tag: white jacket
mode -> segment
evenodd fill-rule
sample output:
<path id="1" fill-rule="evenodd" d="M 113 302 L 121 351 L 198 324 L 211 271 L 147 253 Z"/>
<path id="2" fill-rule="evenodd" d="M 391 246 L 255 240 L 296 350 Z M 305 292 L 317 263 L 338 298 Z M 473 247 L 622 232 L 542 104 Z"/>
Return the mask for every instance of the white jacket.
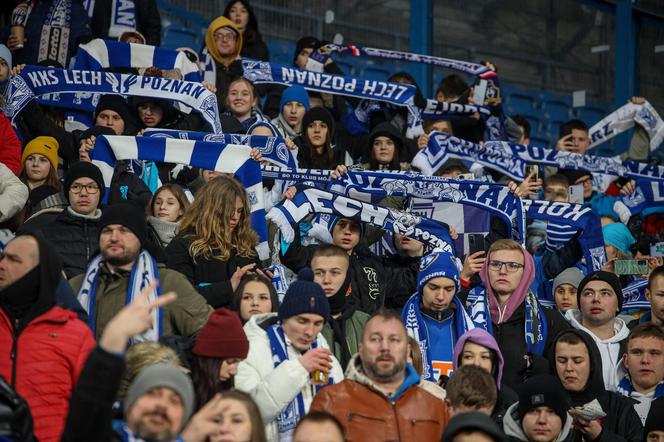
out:
<path id="1" fill-rule="evenodd" d="M 618 366 L 622 357 L 621 350 L 621 342 L 629 336 L 629 330 L 625 322 L 620 318 L 616 317 L 614 320 L 614 335 L 608 339 L 602 340 L 597 337 L 588 329 L 581 324 L 581 312 L 577 309 L 569 309 L 565 315 L 566 318 L 574 328 L 582 330 L 588 333 L 594 340 L 601 354 L 602 364 L 603 378 L 606 390 L 616 391 L 618 384 L 621 380 L 618 376 Z"/>
<path id="2" fill-rule="evenodd" d="M 313 387 L 310 374 L 299 361 L 300 353 L 291 346 L 290 341 L 286 338 L 289 359 L 274 367 L 269 339 L 266 331 L 260 325 L 264 321 L 277 315 L 276 313 L 267 313 L 253 316 L 245 325 L 244 329 L 250 344 L 247 358 L 239 364 L 237 374 L 235 378 L 235 387 L 250 394 L 258 406 L 266 426 L 267 439 L 272 442 L 279 441 L 277 417 L 286 406 L 290 404 L 298 394 L 302 393 L 306 411 L 307 413 L 313 400 Z M 341 382 L 344 378 L 343 371 L 337 359 L 333 357 L 333 364 L 331 375 L 335 383 Z M 323 348 L 329 348 L 325 339 L 320 333 L 317 338 L 317 346 Z"/>
<path id="3" fill-rule="evenodd" d="M 9 168 L 4 164 L 0 162 L 0 222 L 5 221 L 13 216 L 24 207 L 28 199 L 29 194 L 29 190 Z"/>

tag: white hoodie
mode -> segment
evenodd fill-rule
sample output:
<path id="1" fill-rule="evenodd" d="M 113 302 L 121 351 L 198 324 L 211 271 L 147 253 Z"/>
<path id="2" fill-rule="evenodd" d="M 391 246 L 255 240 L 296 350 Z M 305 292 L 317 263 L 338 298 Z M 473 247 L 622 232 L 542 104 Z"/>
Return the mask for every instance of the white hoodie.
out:
<path id="1" fill-rule="evenodd" d="M 594 340 L 601 354 L 602 364 L 603 378 L 606 390 L 616 391 L 620 379 L 617 375 L 617 368 L 622 356 L 620 349 L 621 345 L 620 342 L 629 336 L 629 330 L 625 322 L 618 317 L 614 318 L 614 335 L 608 339 L 602 340 L 597 337 L 588 329 L 581 324 L 581 312 L 577 309 L 571 309 L 566 312 L 565 317 L 574 328 L 587 332 Z"/>

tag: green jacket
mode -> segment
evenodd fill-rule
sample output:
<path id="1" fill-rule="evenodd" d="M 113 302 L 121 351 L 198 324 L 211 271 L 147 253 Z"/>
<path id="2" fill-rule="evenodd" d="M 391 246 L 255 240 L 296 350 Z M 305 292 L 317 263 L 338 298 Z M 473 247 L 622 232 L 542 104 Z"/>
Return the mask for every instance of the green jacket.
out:
<path id="1" fill-rule="evenodd" d="M 163 336 L 178 335 L 190 337 L 195 336 L 206 323 L 213 309 L 180 272 L 171 269 L 167 269 L 163 264 L 159 264 L 158 269 L 160 285 L 163 294 L 172 291 L 177 294 L 177 299 L 164 307 Z M 99 279 L 95 307 L 95 339 L 99 339 L 106 325 L 124 306 L 131 272 L 124 270 L 118 270 L 113 274 L 102 264 Z M 69 282 L 74 292 L 78 293 L 85 275 L 83 274 L 72 278 Z"/>
<path id="2" fill-rule="evenodd" d="M 346 343 L 351 356 L 357 353 L 363 334 L 364 327 L 370 316 L 366 313 L 358 310 L 355 310 L 350 318 L 346 319 L 345 324 L 345 331 Z M 339 343 L 334 341 L 333 330 L 328 320 L 323 327 L 322 333 L 337 360 L 341 361 L 342 355 L 341 347 Z M 341 367 L 345 370 L 347 367 Z"/>

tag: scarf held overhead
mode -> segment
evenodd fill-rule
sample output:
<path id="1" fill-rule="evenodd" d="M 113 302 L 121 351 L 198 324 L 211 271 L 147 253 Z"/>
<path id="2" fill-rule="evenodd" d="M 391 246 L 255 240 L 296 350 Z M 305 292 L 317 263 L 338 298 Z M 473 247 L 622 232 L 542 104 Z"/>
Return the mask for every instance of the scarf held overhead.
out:
<path id="1" fill-rule="evenodd" d="M 37 60 L 39 62 L 46 60 L 56 60 L 63 66 L 67 66 L 68 62 L 68 56 L 72 6 L 72 0 L 53 0 L 48 12 L 42 25 Z"/>
<path id="2" fill-rule="evenodd" d="M 611 113 L 591 127 L 589 131 L 589 135 L 591 142 L 589 149 L 593 148 L 632 128 L 636 122 L 647 131 L 650 141 L 650 151 L 656 150 L 661 144 L 664 139 L 664 122 L 657 112 L 649 102 L 646 101 L 642 104 L 628 103 Z"/>
<path id="3" fill-rule="evenodd" d="M 112 94 L 149 97 L 176 101 L 198 111 L 217 133 L 221 132 L 216 96 L 199 83 L 155 77 L 90 71 L 69 70 L 28 66 L 18 75 L 12 77 L 5 93 L 4 111 L 12 122 L 15 117 L 32 99 L 50 94 L 50 98 L 46 104 L 58 106 L 62 94 L 74 94 L 73 102 L 77 105 L 79 110 L 94 111 L 94 107 L 86 101 L 92 94 Z M 84 109 L 84 105 L 91 106 Z"/>
<path id="4" fill-rule="evenodd" d="M 257 249 L 260 259 L 267 259 L 269 255 L 261 176 L 259 163 L 250 157 L 251 149 L 247 146 L 214 142 L 186 140 L 167 138 L 116 136 L 100 136 L 96 138 L 95 147 L 90 153 L 91 161 L 101 169 L 106 186 L 110 186 L 116 161 L 134 159 L 189 165 L 203 169 L 234 174 L 246 190 L 250 211 L 251 225 L 261 239 Z"/>

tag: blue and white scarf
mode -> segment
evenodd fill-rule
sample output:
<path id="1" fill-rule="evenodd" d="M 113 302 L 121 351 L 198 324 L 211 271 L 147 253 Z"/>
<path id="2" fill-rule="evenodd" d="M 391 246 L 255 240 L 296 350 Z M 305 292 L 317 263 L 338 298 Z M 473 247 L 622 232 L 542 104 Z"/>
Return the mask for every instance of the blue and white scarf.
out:
<path id="1" fill-rule="evenodd" d="M 203 169 L 233 174 L 243 185 L 246 191 L 251 215 L 251 225 L 261 239 L 257 249 L 260 259 L 267 259 L 269 255 L 262 183 L 259 163 L 250 157 L 251 149 L 247 146 L 212 142 L 150 137 L 110 136 L 100 136 L 96 138 L 95 147 L 90 153 L 91 161 L 100 168 L 106 187 L 110 186 L 116 161 L 135 159 L 189 165 Z"/>
<path id="2" fill-rule="evenodd" d="M 623 299 L 623 310 L 638 309 L 651 309 L 651 304 L 645 295 L 645 290 L 648 286 L 648 280 L 644 278 L 637 278 L 630 282 L 627 286 L 622 289 Z"/>
<path id="3" fill-rule="evenodd" d="M 202 81 L 212 84 L 216 84 L 216 67 L 215 62 L 213 58 L 205 46 L 199 55 L 203 78 Z"/>
<path id="4" fill-rule="evenodd" d="M 591 127 L 589 131 L 589 135 L 591 142 L 589 150 L 613 138 L 623 132 L 632 128 L 636 122 L 647 131 L 650 141 L 650 151 L 654 151 L 661 145 L 664 140 L 664 122 L 657 112 L 648 101 L 641 105 L 632 103 L 628 103 L 611 113 Z"/>
<path id="5" fill-rule="evenodd" d="M 120 437 L 123 442 L 144 442 L 144 439 L 136 437 L 134 433 L 130 430 L 126 424 L 123 424 L 119 429 Z M 181 436 L 178 436 L 173 442 L 185 442 Z"/>
<path id="6" fill-rule="evenodd" d="M 308 411 L 305 406 L 303 397 L 301 391 L 294 399 L 277 417 L 279 440 L 290 440 L 295 427 L 299 421 Z M 286 339 L 281 324 L 277 323 L 266 330 L 269 339 L 274 367 L 278 367 L 283 362 L 289 359 Z M 313 385 L 314 395 L 327 385 L 314 385 Z M 328 385 L 333 384 L 334 380 L 330 372 Z M 317 342 L 315 339 L 312 343 L 311 348 L 317 348 Z"/>
<path id="7" fill-rule="evenodd" d="M 487 142 L 483 146 L 438 132 L 431 132 L 427 148 L 416 154 L 411 164 L 429 176 L 434 173 L 450 158 L 472 161 L 500 172 L 516 180 L 523 180 L 525 176 L 525 169 L 526 163 L 538 163 L 540 167 L 551 166 L 563 169 L 581 170 L 617 176 L 622 176 L 634 179 L 664 180 L 664 166 L 660 166 L 632 161 L 621 161 L 609 158 L 574 153 L 497 141 Z"/>
<path id="8" fill-rule="evenodd" d="M 200 82 L 201 76 L 197 65 L 186 57 L 184 52 L 162 47 L 100 39 L 95 39 L 85 44 L 81 44 L 77 51 L 74 69 L 81 70 L 102 70 L 109 67 L 134 68 L 141 68 L 156 67 L 162 69 L 179 69 L 185 81 Z"/>
<path id="9" fill-rule="evenodd" d="M 282 84 L 286 85 L 297 84 L 308 90 L 325 93 L 363 98 L 387 103 L 397 106 L 406 107 L 409 113 L 407 134 L 407 138 L 413 138 L 424 133 L 421 124 L 420 113 L 414 102 L 416 91 L 414 86 L 405 84 L 343 76 L 321 72 L 313 72 L 277 64 L 266 62 L 242 59 L 243 76 L 255 84 Z"/>
<path id="10" fill-rule="evenodd" d="M 157 129 L 149 128 L 144 131 L 144 136 L 151 137 L 157 137 L 190 140 L 216 142 L 227 144 L 245 145 L 259 150 L 265 160 L 279 167 L 289 169 L 295 169 L 296 165 L 295 158 L 285 145 L 285 140 L 281 137 L 274 137 L 253 135 L 237 134 L 222 134 L 164 129 Z"/>
<path id="11" fill-rule="evenodd" d="M 427 326 L 422 316 L 420 305 L 421 298 L 419 293 L 414 293 L 406 303 L 402 312 L 402 319 L 410 336 L 417 340 L 422 354 L 422 378 L 435 382 L 434 372 L 431 365 L 430 346 L 436 344 L 430 342 Z M 454 314 L 454 326 L 457 339 L 466 332 L 476 327 L 471 318 L 466 311 L 461 301 L 455 295 L 452 300 L 456 307 Z"/>
<path id="12" fill-rule="evenodd" d="M 449 235 L 448 226 L 433 220 L 408 213 L 373 205 L 330 192 L 298 185 L 298 191 L 292 199 L 287 199 L 272 208 L 268 213 L 267 218 L 276 224 L 279 228 L 285 241 L 291 243 L 294 239 L 294 231 L 292 225 L 298 223 L 311 213 L 328 214 L 341 218 L 346 218 L 374 225 L 385 230 L 418 240 L 434 248 L 438 248 L 452 254 L 454 253 L 453 243 Z"/>
<path id="13" fill-rule="evenodd" d="M 69 39 L 70 35 L 71 16 L 72 0 L 53 0 L 41 28 L 40 40 L 37 57 L 38 62 L 46 60 L 56 60 L 63 66 L 68 66 Z"/>
<path id="14" fill-rule="evenodd" d="M 664 181 L 658 181 L 636 180 L 636 186 L 635 191 L 631 194 L 626 196 L 622 196 L 614 205 L 622 204 L 625 209 L 629 212 L 629 217 L 634 216 L 650 208 L 664 208 Z"/>
<path id="15" fill-rule="evenodd" d="M 142 250 L 133 264 L 124 305 L 130 304 L 141 292 L 145 287 L 153 281 L 159 282 L 159 276 L 157 262 L 146 250 Z M 96 304 L 96 298 L 99 281 L 99 276 L 103 260 L 102 255 L 98 255 L 90 261 L 77 296 L 78 301 L 88 314 L 90 328 L 95 332 Z M 163 332 L 163 321 L 164 313 L 162 308 L 155 308 L 152 312 L 154 326 L 143 334 L 133 338 L 132 343 L 147 341 L 158 341 Z M 158 284 L 148 299 L 152 301 L 161 295 L 161 288 Z"/>
<path id="16" fill-rule="evenodd" d="M 28 66 L 18 75 L 12 77 L 5 93 L 4 111 L 11 121 L 32 99 L 50 94 L 45 104 L 63 107 L 60 103 L 63 94 L 73 94 L 74 109 L 94 112 L 94 106 L 91 99 L 94 94 L 113 94 L 157 98 L 175 101 L 197 110 L 216 132 L 221 132 L 216 96 L 199 83 L 147 76 L 142 76 L 105 72 L 70 70 Z M 67 101 L 65 107 L 70 107 L 71 103 Z"/>
<path id="17" fill-rule="evenodd" d="M 525 305 L 525 313 L 524 330 L 527 352 L 540 356 L 543 355 L 548 333 L 548 325 L 546 316 L 541 305 L 538 301 L 536 295 L 529 291 L 524 301 Z M 476 325 L 483 328 L 489 333 L 493 335 L 493 329 L 492 320 L 490 315 L 489 304 L 486 298 L 486 291 L 478 296 L 476 301 L 470 306 L 471 318 Z"/>
<path id="18" fill-rule="evenodd" d="M 633 386 L 629 375 L 625 375 L 619 383 L 616 389 L 616 393 L 620 394 L 622 396 L 627 397 L 631 397 L 632 393 L 635 391 Z M 656 387 L 654 394 L 653 400 L 664 396 L 664 381 L 661 381 Z"/>
<path id="19" fill-rule="evenodd" d="M 111 14 L 111 18 L 108 35 L 115 38 L 120 37 L 125 32 L 130 32 L 135 31 L 137 27 L 136 12 L 136 7 L 135 0 L 112 0 Z"/>

